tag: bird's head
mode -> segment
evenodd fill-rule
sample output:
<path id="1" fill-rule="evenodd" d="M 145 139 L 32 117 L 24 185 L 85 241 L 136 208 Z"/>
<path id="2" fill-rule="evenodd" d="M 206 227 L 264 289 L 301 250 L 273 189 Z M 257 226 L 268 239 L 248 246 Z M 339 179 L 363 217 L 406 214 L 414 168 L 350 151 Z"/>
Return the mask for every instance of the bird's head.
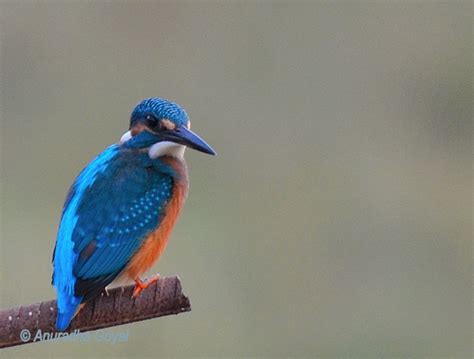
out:
<path id="1" fill-rule="evenodd" d="M 149 148 L 149 153 L 150 157 L 155 158 L 165 155 L 172 155 L 178 157 L 183 157 L 185 146 L 208 154 L 215 155 L 215 151 L 202 139 L 196 134 L 190 130 L 190 122 L 186 113 L 179 105 L 162 98 L 148 98 L 139 103 L 134 109 L 131 114 L 129 131 L 124 134 L 121 139 L 121 143 L 128 147 L 135 148 Z"/>

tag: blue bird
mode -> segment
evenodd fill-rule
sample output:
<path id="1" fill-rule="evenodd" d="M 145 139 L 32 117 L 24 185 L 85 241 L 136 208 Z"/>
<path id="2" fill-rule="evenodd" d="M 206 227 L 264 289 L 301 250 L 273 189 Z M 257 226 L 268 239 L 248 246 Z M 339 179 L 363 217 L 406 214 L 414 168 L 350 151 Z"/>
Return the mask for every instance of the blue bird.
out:
<path id="1" fill-rule="evenodd" d="M 162 98 L 149 98 L 139 103 L 131 114 L 129 131 L 124 134 L 119 143 L 111 145 L 83 169 L 70 188 L 63 209 L 53 256 L 53 270 L 52 283 L 56 289 L 58 310 L 56 328 L 61 331 L 66 329 L 82 304 L 100 293 L 115 280 L 135 281 L 135 288 L 133 293 L 135 297 L 144 289 L 159 278 L 157 274 L 145 282 L 140 278 L 158 259 L 165 248 L 171 231 L 176 222 L 188 192 L 188 176 L 184 152 L 187 147 L 215 156 L 214 150 L 190 129 L 190 122 L 186 113 L 179 105 Z"/>

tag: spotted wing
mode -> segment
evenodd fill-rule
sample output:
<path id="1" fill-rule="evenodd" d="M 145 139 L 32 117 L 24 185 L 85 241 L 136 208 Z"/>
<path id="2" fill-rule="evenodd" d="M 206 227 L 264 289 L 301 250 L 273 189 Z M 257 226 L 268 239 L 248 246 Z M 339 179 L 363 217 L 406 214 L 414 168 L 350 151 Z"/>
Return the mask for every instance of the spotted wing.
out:
<path id="1" fill-rule="evenodd" d="M 158 226 L 163 215 L 163 210 L 171 197 L 173 182 L 171 175 L 159 171 L 149 163 L 125 156 L 118 156 L 107 164 L 107 168 L 96 175 L 92 183 L 78 194 L 77 188 L 81 187 L 79 183 L 75 183 L 72 188 L 68 205 L 75 205 L 75 214 L 73 222 L 68 216 L 70 223 L 63 223 L 65 215 L 60 226 L 67 225 L 72 226 L 71 230 L 72 252 L 73 258 L 72 274 L 74 278 L 74 296 L 80 298 L 84 301 L 102 291 L 104 287 L 111 283 L 124 268 L 150 232 Z"/>

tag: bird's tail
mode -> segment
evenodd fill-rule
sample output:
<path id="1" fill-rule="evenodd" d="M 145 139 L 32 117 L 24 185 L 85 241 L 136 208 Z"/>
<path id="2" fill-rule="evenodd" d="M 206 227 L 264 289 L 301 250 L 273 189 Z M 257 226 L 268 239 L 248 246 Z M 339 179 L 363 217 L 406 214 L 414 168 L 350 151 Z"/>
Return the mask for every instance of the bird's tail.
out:
<path id="1" fill-rule="evenodd" d="M 56 322 L 56 329 L 59 331 L 63 331 L 67 329 L 71 321 L 77 312 L 81 303 L 82 299 L 81 297 L 69 296 L 64 296 L 58 295 L 58 312 Z"/>

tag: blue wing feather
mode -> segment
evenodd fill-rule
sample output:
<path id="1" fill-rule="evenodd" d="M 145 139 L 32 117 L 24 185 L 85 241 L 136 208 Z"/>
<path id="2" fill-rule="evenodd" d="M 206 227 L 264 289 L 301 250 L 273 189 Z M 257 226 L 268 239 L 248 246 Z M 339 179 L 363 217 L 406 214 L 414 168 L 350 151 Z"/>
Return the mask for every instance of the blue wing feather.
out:
<path id="1" fill-rule="evenodd" d="M 57 324 L 59 329 L 64 327 L 64 321 L 68 325 L 80 303 L 110 283 L 126 265 L 148 234 L 158 226 L 162 212 L 171 196 L 173 183 L 173 169 L 159 160 L 151 160 L 146 153 L 141 153 L 115 145 L 108 148 L 84 169 L 73 184 L 64 207 L 53 259 L 54 268 L 53 283 L 57 289 L 59 314 Z"/>

